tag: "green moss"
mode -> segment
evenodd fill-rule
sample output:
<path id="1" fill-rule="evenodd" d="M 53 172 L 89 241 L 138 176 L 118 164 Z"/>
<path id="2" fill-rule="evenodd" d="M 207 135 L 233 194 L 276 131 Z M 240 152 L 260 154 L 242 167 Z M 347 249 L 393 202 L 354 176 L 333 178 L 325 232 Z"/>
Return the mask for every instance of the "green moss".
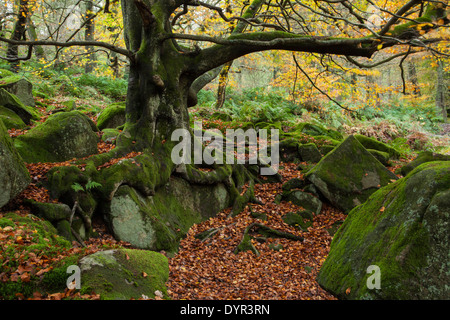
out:
<path id="1" fill-rule="evenodd" d="M 0 78 L 3 78 L 12 76 L 15 74 L 12 71 L 4 69 L 0 69 Z"/>
<path id="2" fill-rule="evenodd" d="M 20 75 L 16 74 L 12 73 L 14 74 L 9 74 L 4 77 L 1 78 L 0 83 L 0 88 L 8 85 L 14 83 L 18 82 L 23 77 Z"/>
<path id="3" fill-rule="evenodd" d="M 285 223 L 289 225 L 300 229 L 304 231 L 308 231 L 308 227 L 312 226 L 312 220 L 308 221 L 304 221 L 307 220 L 303 218 L 299 213 L 290 212 L 285 215 L 282 218 Z"/>
<path id="4" fill-rule="evenodd" d="M 450 161 L 450 155 L 445 155 L 434 153 L 430 151 L 426 151 L 419 153 L 417 157 L 412 161 L 401 168 L 401 173 L 404 177 L 417 167 L 424 163 L 425 163 L 433 161 Z"/>
<path id="5" fill-rule="evenodd" d="M 120 249 L 100 252 L 86 257 L 80 261 L 82 272 L 82 288 L 81 293 L 90 293 L 94 290 L 104 300 L 125 300 L 141 298 L 143 294 L 150 298 L 154 298 L 156 289 L 160 291 L 167 298 L 167 290 L 165 286 L 169 274 L 168 261 L 166 257 L 156 252 L 130 249 Z"/>
<path id="6" fill-rule="evenodd" d="M 259 251 L 256 249 L 252 242 L 252 238 L 253 239 L 247 232 L 243 237 L 241 241 L 237 247 L 236 248 L 234 252 L 236 254 L 240 252 L 250 251 L 257 255 L 258 256 L 260 255 Z"/>
<path id="7" fill-rule="evenodd" d="M 124 103 L 117 103 L 109 106 L 102 111 L 98 117 L 97 121 L 97 125 L 100 130 L 107 128 L 115 128 L 125 123 L 125 110 L 126 108 Z"/>
<path id="8" fill-rule="evenodd" d="M 391 179 L 398 179 L 395 175 L 388 170 L 367 151 L 358 141 L 355 137 L 350 136 L 334 149 L 319 161 L 319 163 L 306 173 L 305 177 L 318 188 L 325 197 L 332 203 L 346 212 L 348 212 L 356 206 L 364 203 L 371 194 L 376 191 L 379 187 L 387 185 Z"/>
<path id="9" fill-rule="evenodd" d="M 400 152 L 393 148 L 375 139 L 361 135 L 357 134 L 353 136 L 367 149 L 377 150 L 383 152 L 388 153 L 389 157 L 392 159 L 397 159 L 401 156 Z"/>
<path id="10" fill-rule="evenodd" d="M 82 254 L 75 254 L 71 256 L 64 258 L 56 263 L 52 266 L 52 270 L 44 274 L 44 276 L 40 283 L 40 288 L 44 291 L 50 293 L 56 292 L 60 292 L 64 291 L 67 287 L 67 279 L 69 275 L 67 272 L 67 268 L 72 265 L 77 265 L 78 260 Z"/>
<path id="11" fill-rule="evenodd" d="M 430 206 L 430 200 L 442 190 L 448 190 L 450 183 L 449 165 L 444 163 L 435 163 L 428 165 L 422 165 L 406 177 L 377 191 L 364 204 L 353 209 L 334 237 L 330 249 L 330 254 L 321 269 L 318 278 L 319 284 L 340 298 L 345 299 L 433 299 L 445 296 L 445 291 L 442 271 L 448 266 L 448 247 L 436 248 L 432 244 L 448 238 L 446 234 L 438 241 L 438 233 L 445 234 L 445 209 L 448 217 L 448 204 L 442 205 L 436 215 L 427 216 Z M 369 289 L 366 284 L 369 274 L 365 271 L 369 265 L 377 265 L 381 271 L 381 290 Z M 431 231 L 443 222 L 441 232 Z M 427 287 L 431 285 L 437 287 L 436 292 L 431 292 Z M 429 217 L 440 221 L 432 223 Z"/>
<path id="12" fill-rule="evenodd" d="M 103 193 L 107 196 L 111 195 L 116 189 L 118 184 L 127 182 L 130 185 L 139 190 L 142 194 L 147 195 L 154 194 L 155 188 L 159 187 L 162 183 L 166 183 L 170 177 L 173 165 L 172 161 L 168 158 L 166 154 L 158 154 L 158 152 L 163 150 L 155 150 L 154 154 L 144 153 L 132 159 L 123 160 L 107 169 L 102 170 L 101 177 L 98 181 L 102 184 Z"/>
<path id="13" fill-rule="evenodd" d="M 9 109 L 2 106 L 0 106 L 0 120 L 2 120 L 7 129 L 11 129 L 13 128 L 18 129 L 22 129 L 27 126 L 26 125 L 23 121 L 16 113 Z"/>
<path id="14" fill-rule="evenodd" d="M 31 252 L 38 257 L 46 256 L 50 258 L 59 255 L 59 251 L 67 249 L 71 247 L 71 243 L 56 234 L 56 230 L 50 222 L 41 220 L 34 215 L 22 216 L 15 213 L 7 213 L 0 220 L 0 226 L 4 227 L 8 226 L 12 227 L 14 232 L 20 229 L 28 233 L 27 243 L 22 244 L 18 242 L 9 243 L 6 245 L 0 244 L 2 254 L 3 262 L 0 266 L 0 274 L 4 272 L 13 273 L 18 267 L 21 261 L 28 261 Z M 0 286 L 0 297 L 7 299 L 17 299 L 15 293 L 21 293 L 26 297 L 30 297 L 34 291 L 41 290 L 41 286 L 39 277 L 31 275 L 29 282 L 24 282 L 20 279 L 16 282 L 3 282 Z M 20 252 L 20 258 L 16 255 Z"/>
<path id="15" fill-rule="evenodd" d="M 390 155 L 386 152 L 381 151 L 372 149 L 367 149 L 374 157 L 384 165 L 387 166 L 389 163 Z"/>
<path id="16" fill-rule="evenodd" d="M 41 116 L 39 112 L 33 107 L 26 106 L 14 95 L 2 88 L 0 88 L 0 106 L 7 108 L 16 113 L 23 121 L 27 125 L 31 124 L 33 120 L 39 120 Z"/>
<path id="17" fill-rule="evenodd" d="M 75 193 L 71 186 L 77 183 L 81 185 L 85 185 L 89 181 L 89 177 L 77 166 L 65 166 L 63 167 L 55 167 L 50 170 L 47 175 L 48 181 L 48 188 L 50 192 L 51 197 L 56 198 L 60 198 L 65 195 Z"/>
<path id="18" fill-rule="evenodd" d="M 14 140 L 16 148 L 21 155 L 25 162 L 31 163 L 44 162 L 57 162 L 64 161 L 79 157 L 85 157 L 97 153 L 97 145 L 98 137 L 92 130 L 90 119 L 85 115 L 77 111 L 58 113 L 49 117 L 45 122 L 31 129 L 25 134 L 18 137 Z"/>

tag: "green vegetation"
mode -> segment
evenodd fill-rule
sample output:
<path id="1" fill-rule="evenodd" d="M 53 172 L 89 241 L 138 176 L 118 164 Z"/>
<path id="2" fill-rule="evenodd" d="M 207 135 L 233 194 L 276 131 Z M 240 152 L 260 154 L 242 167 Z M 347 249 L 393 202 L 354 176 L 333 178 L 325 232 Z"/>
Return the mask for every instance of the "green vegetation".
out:
<path id="1" fill-rule="evenodd" d="M 420 105 L 396 98 L 389 103 L 377 109 L 370 106 L 359 108 L 356 112 L 349 113 L 331 102 L 316 108 L 291 101 L 287 92 L 281 89 L 269 89 L 261 87 L 241 90 L 227 89 L 226 99 L 223 108 L 219 110 L 213 109 L 216 101 L 215 93 L 209 90 L 202 90 L 199 94 L 198 104 L 191 112 L 191 124 L 195 120 L 203 120 L 204 128 L 217 128 L 223 130 L 230 128 L 241 128 L 246 129 L 260 123 L 270 123 L 284 129 L 302 126 L 306 123 L 328 129 L 323 132 L 300 131 L 307 134 L 315 136 L 327 136 L 327 140 L 334 139 L 334 144 L 340 141 L 343 135 L 358 134 L 373 138 L 379 141 L 386 143 L 404 156 L 412 156 L 416 153 L 425 150 L 442 153 L 450 152 L 449 143 L 436 137 L 442 130 L 440 116 L 432 103 L 424 103 Z M 330 129 L 337 131 L 340 135 L 331 135 Z M 349 108 L 354 109 L 358 107 L 350 105 Z"/>

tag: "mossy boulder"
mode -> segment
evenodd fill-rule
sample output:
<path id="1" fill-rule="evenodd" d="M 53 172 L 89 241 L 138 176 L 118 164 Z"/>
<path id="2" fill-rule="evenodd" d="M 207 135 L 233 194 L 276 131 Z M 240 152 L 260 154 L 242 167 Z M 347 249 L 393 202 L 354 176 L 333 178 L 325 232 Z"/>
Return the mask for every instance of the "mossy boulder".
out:
<path id="1" fill-rule="evenodd" d="M 388 166 L 389 164 L 390 157 L 389 153 L 373 149 L 367 149 L 373 156 L 385 166 Z"/>
<path id="2" fill-rule="evenodd" d="M 124 124 L 125 122 L 126 107 L 124 103 L 116 103 L 109 106 L 102 111 L 99 115 L 97 119 L 97 125 L 100 130 L 107 128 L 116 128 Z"/>
<path id="3" fill-rule="evenodd" d="M 115 142 L 117 138 L 120 134 L 121 132 L 117 129 L 110 128 L 106 128 L 102 130 L 102 141 L 109 143 Z"/>
<path id="4" fill-rule="evenodd" d="M 312 218 L 308 218 L 304 216 L 299 212 L 289 212 L 282 217 L 283 222 L 284 222 L 289 225 L 302 230 L 304 231 L 308 231 L 308 227 L 312 226 Z"/>
<path id="5" fill-rule="evenodd" d="M 308 143 L 310 144 L 305 144 L 299 145 L 298 150 L 299 153 L 302 161 L 315 163 L 319 162 L 322 156 L 319 150 L 315 144 L 313 143 Z"/>
<path id="6" fill-rule="evenodd" d="M 42 203 L 29 199 L 27 202 L 31 209 L 33 213 L 37 216 L 49 221 L 53 223 L 62 220 L 69 220 L 72 212 L 71 208 L 68 205 L 60 203 Z"/>
<path id="7" fill-rule="evenodd" d="M 293 189 L 297 189 L 305 187 L 305 181 L 304 179 L 296 178 L 292 178 L 283 184 L 282 187 L 283 192 L 285 192 L 289 191 Z"/>
<path id="8" fill-rule="evenodd" d="M 27 106 L 22 102 L 18 97 L 4 89 L 5 88 L 0 88 L 0 105 L 12 111 L 18 115 L 22 120 L 25 124 L 30 125 L 32 122 L 32 120 L 39 120 L 40 116 L 39 113 L 33 107 Z"/>
<path id="9" fill-rule="evenodd" d="M 31 82 L 19 75 L 15 74 L 3 73 L 4 77 L 1 77 L 0 82 L 0 87 L 6 90 L 17 97 L 24 105 L 31 107 L 35 107 L 35 102 L 33 94 L 33 86 Z"/>
<path id="10" fill-rule="evenodd" d="M 27 133 L 16 138 L 14 142 L 15 146 L 25 162 L 29 163 L 46 162 L 60 162 L 69 160 L 75 158 L 83 158 L 98 153 L 97 141 L 99 140 L 97 135 L 93 130 L 90 120 L 87 116 L 80 112 L 76 111 L 64 112 L 55 114 L 51 116 L 43 123 L 28 131 Z"/>
<path id="11" fill-rule="evenodd" d="M 0 69 L 0 78 L 4 78 L 7 77 L 15 75 L 13 74 L 15 73 L 11 71 L 6 69 Z"/>
<path id="12" fill-rule="evenodd" d="M 7 129 L 11 129 L 13 128 L 18 129 L 22 129 L 27 126 L 26 125 L 20 117 L 14 112 L 6 107 L 0 106 L 0 120 L 2 120 Z"/>
<path id="13" fill-rule="evenodd" d="M 298 151 L 300 143 L 299 143 L 298 139 L 294 138 L 288 138 L 290 137 L 282 139 L 279 143 L 279 148 L 280 160 L 284 162 L 292 162 L 299 161 L 300 159 L 300 155 Z"/>
<path id="14" fill-rule="evenodd" d="M 157 190 L 153 196 L 145 196 L 136 189 L 124 185 L 118 188 L 105 212 L 105 216 L 114 234 L 117 239 L 129 242 L 138 248 L 157 251 L 162 250 L 174 252 L 178 249 L 179 240 L 185 235 L 191 226 L 213 216 L 229 205 L 230 199 L 227 189 L 224 185 L 209 186 L 191 185 L 183 179 L 173 177 L 166 186 Z"/>
<path id="15" fill-rule="evenodd" d="M 21 157 L 15 148 L 12 140 L 9 135 L 7 130 L 2 121 L 0 119 L 0 208 L 16 197 L 21 192 L 28 186 L 31 180 L 29 173 Z"/>
<path id="16" fill-rule="evenodd" d="M 373 138 L 358 134 L 355 134 L 354 137 L 367 149 L 376 150 L 387 153 L 388 154 L 390 159 L 396 159 L 400 158 L 401 155 L 399 151 L 392 147 L 388 146 L 388 145 Z"/>
<path id="17" fill-rule="evenodd" d="M 143 298 L 143 296 L 150 298 L 155 298 L 155 292 L 159 291 L 159 295 L 167 298 L 167 289 L 164 283 L 168 280 L 169 272 L 168 259 L 160 253 L 149 251 L 129 249 L 119 249 L 102 251 L 83 257 L 78 264 L 81 270 L 81 294 L 94 292 L 100 295 L 100 299 L 105 300 L 126 300 Z"/>
<path id="18" fill-rule="evenodd" d="M 424 151 L 420 153 L 419 153 L 417 157 L 412 161 L 407 164 L 401 168 L 401 173 L 404 177 L 405 176 L 417 167 L 422 164 L 427 162 L 436 161 L 450 161 L 450 155 L 446 155 L 430 152 L 432 151 Z"/>
<path id="19" fill-rule="evenodd" d="M 355 207 L 365 202 L 370 195 L 382 187 L 397 179 L 395 175 L 384 167 L 373 155 L 362 146 L 354 136 L 350 136 L 337 147 L 323 158 L 319 163 L 306 173 L 305 178 L 315 185 L 322 195 L 334 205 L 347 213 Z"/>
<path id="20" fill-rule="evenodd" d="M 301 123 L 296 126 L 294 130 L 312 136 L 325 136 L 339 141 L 343 139 L 343 135 L 339 132 L 335 130 L 331 129 L 328 129 L 322 126 L 316 124 L 308 123 Z"/>
<path id="21" fill-rule="evenodd" d="M 291 191 L 283 192 L 282 200 L 290 202 L 307 210 L 315 214 L 320 214 L 322 207 L 322 202 L 316 197 L 308 193 L 304 192 L 300 190 L 293 190 Z"/>
<path id="22" fill-rule="evenodd" d="M 422 300 L 439 299 L 448 299 L 450 276 L 448 271 L 450 267 L 449 235 L 450 217 L 450 162 L 430 162 L 419 166 L 405 177 L 377 191 L 362 205 L 352 210 L 332 240 L 329 254 L 321 269 L 317 279 L 321 286 L 339 298 L 344 299 L 418 299 Z M 374 279 L 370 279 L 374 272 L 367 272 L 369 266 L 379 267 L 379 289 L 373 287 Z"/>

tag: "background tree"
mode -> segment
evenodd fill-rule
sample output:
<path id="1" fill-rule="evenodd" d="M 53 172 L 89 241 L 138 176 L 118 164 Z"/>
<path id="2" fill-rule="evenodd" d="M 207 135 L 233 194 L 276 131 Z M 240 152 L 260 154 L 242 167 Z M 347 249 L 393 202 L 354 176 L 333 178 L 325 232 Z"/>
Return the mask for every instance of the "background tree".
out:
<path id="1" fill-rule="evenodd" d="M 94 16 L 95 18 L 94 9 L 94 2 L 91 0 L 85 2 L 85 40 L 88 41 L 95 41 L 95 23 Z M 87 53 L 88 51 L 87 58 L 88 60 L 85 66 L 85 72 L 90 73 L 93 71 L 96 64 L 95 62 L 96 58 L 94 46 L 87 46 Z"/>

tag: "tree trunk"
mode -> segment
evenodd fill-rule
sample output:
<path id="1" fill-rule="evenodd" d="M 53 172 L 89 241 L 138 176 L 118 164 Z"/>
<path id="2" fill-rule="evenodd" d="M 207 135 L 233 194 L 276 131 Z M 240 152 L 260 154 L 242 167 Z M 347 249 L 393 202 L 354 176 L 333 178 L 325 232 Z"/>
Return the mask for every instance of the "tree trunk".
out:
<path id="1" fill-rule="evenodd" d="M 11 40 L 22 40 L 23 37 L 24 39 L 25 33 L 27 20 L 30 13 L 29 10 L 29 0 L 20 0 L 19 6 L 19 10 L 17 19 L 15 23 L 11 38 Z M 8 44 L 7 51 L 7 59 L 18 59 L 19 46 L 12 44 Z M 19 61 L 11 61 L 11 69 L 14 73 L 19 71 Z"/>
<path id="2" fill-rule="evenodd" d="M 92 0 L 90 0 L 85 3 L 86 8 L 85 15 L 87 22 L 85 26 L 85 41 L 94 41 L 95 35 L 95 22 L 93 16 L 93 9 L 94 5 Z M 85 73 L 92 73 L 96 65 L 96 60 L 95 49 L 93 46 L 89 46 L 86 48 L 88 53 L 87 58 L 88 60 L 85 66 Z"/>
<path id="3" fill-rule="evenodd" d="M 421 95 L 420 87 L 419 86 L 417 73 L 416 68 L 414 62 L 410 61 L 408 64 L 408 70 L 409 78 L 413 86 L 413 94 L 419 96 Z"/>
<path id="4" fill-rule="evenodd" d="M 129 133 L 128 143 L 135 140 L 138 147 L 144 148 L 156 146 L 163 144 L 170 144 L 172 132 L 176 129 L 189 129 L 188 103 L 189 90 L 191 82 L 184 78 L 182 72 L 185 65 L 182 54 L 177 51 L 172 42 L 167 41 L 162 44 L 158 39 L 160 29 L 166 26 L 168 17 L 163 14 L 166 4 L 159 2 L 153 4 L 161 7 L 162 13 L 157 17 L 147 10 L 152 1 L 141 2 L 123 1 L 122 5 L 125 29 L 125 41 L 129 50 L 136 53 L 130 64 L 129 84 L 127 98 L 125 131 Z"/>
<path id="5" fill-rule="evenodd" d="M 30 16 L 29 16 L 27 20 L 28 28 L 28 34 L 30 38 L 30 40 L 35 41 L 38 39 L 37 35 L 36 28 Z M 42 46 L 35 46 L 34 49 L 35 54 L 37 58 L 41 60 L 45 60 L 45 52 Z"/>
<path id="6" fill-rule="evenodd" d="M 437 75 L 437 83 L 436 96 L 435 101 L 438 113 L 442 114 L 443 122 L 446 123 L 447 121 L 447 112 L 445 100 L 446 90 L 445 82 L 444 77 L 444 64 L 443 60 L 438 60 Z"/>
<path id="7" fill-rule="evenodd" d="M 226 63 L 222 69 L 219 75 L 219 81 L 217 95 L 217 99 L 215 107 L 217 109 L 221 109 L 223 106 L 225 101 L 226 95 L 226 89 L 228 81 L 228 78 L 229 72 L 233 63 L 233 61 L 229 61 L 231 62 Z"/>
<path id="8" fill-rule="evenodd" d="M 219 78 L 219 82 L 217 96 L 217 101 L 215 107 L 217 109 L 221 109 L 225 101 L 226 95 L 226 89 L 228 82 L 229 73 L 231 68 L 234 61 L 233 60 L 226 63 L 223 67 L 220 73 Z M 246 19 L 253 18 L 261 7 L 264 1 L 258 0 L 254 0 L 249 7 L 244 13 L 242 17 Z M 248 25 L 243 21 L 239 21 L 235 28 L 230 32 L 233 34 L 238 34 L 243 32 Z M 227 6 L 229 9 L 229 4 Z"/>

